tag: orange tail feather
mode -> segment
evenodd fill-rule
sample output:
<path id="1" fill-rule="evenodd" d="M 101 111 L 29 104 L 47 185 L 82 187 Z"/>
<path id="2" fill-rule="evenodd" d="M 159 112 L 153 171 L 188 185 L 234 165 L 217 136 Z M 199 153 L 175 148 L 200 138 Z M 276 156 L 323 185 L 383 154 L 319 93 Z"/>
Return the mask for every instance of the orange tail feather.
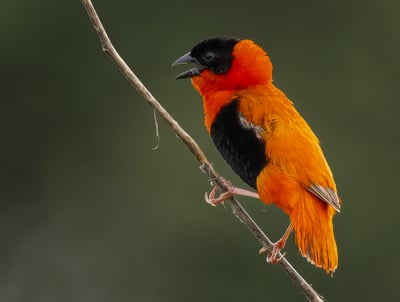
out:
<path id="1" fill-rule="evenodd" d="M 334 234 L 332 221 L 335 211 L 332 207 L 320 200 L 308 192 L 304 192 L 294 208 L 290 216 L 294 229 L 296 242 L 302 256 L 307 258 L 307 260 L 316 266 L 322 268 L 328 273 L 333 274 L 338 264 L 338 253 Z"/>

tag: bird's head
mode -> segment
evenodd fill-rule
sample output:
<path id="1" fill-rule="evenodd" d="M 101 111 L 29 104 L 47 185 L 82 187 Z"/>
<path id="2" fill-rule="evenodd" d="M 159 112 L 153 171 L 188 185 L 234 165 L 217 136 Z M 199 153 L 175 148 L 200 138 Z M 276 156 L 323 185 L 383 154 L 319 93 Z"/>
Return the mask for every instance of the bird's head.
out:
<path id="1" fill-rule="evenodd" d="M 260 47 L 250 40 L 244 40 L 231 37 L 214 37 L 202 41 L 193 47 L 191 51 L 187 53 L 175 61 L 172 66 L 183 64 L 193 64 L 194 67 L 178 75 L 175 79 L 191 78 L 194 86 L 204 95 L 207 91 L 230 90 L 235 90 L 244 89 L 254 85 L 267 83 L 272 81 L 272 66 L 268 56 Z"/>

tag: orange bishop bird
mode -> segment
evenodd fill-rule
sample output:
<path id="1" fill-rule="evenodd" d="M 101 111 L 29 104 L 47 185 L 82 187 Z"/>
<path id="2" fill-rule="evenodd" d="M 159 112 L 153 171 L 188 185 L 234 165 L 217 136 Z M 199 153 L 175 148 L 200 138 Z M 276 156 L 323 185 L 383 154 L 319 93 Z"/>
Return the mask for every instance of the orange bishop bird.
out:
<path id="1" fill-rule="evenodd" d="M 338 263 L 338 255 L 332 221 L 336 212 L 340 212 L 341 202 L 338 196 L 335 182 L 331 171 L 325 158 L 318 139 L 309 126 L 285 94 L 272 83 L 272 65 L 269 57 L 262 48 L 250 40 L 227 37 L 213 37 L 198 43 L 192 50 L 175 61 L 173 65 L 184 64 L 192 64 L 194 67 L 178 75 L 176 79 L 191 78 L 192 84 L 202 97 L 205 117 L 205 126 L 219 152 L 236 174 L 256 192 L 235 187 L 227 181 L 228 191 L 216 197 L 217 188 L 213 189 L 207 199 L 212 205 L 219 204 L 229 197 L 238 194 L 260 198 L 264 204 L 274 204 L 284 211 L 290 218 L 290 225 L 282 237 L 276 242 L 267 259 L 270 263 L 280 261 L 279 252 L 284 246 L 291 232 L 295 232 L 295 239 L 300 252 L 309 262 L 331 274 L 336 270 Z M 259 252 L 265 252 L 267 248 L 262 248 Z"/>

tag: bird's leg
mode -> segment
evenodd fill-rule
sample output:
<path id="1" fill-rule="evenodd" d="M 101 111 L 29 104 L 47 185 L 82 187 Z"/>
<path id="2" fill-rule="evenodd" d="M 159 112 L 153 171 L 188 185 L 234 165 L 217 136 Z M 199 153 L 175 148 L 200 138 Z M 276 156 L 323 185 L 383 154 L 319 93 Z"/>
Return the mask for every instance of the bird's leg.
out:
<path id="1" fill-rule="evenodd" d="M 286 253 L 284 253 L 279 258 L 278 255 L 285 245 L 287 240 L 291 233 L 293 229 L 292 223 L 290 223 L 287 229 L 281 238 L 273 244 L 272 250 L 270 254 L 267 256 L 266 261 L 269 263 L 277 263 L 282 260 Z M 271 248 L 263 247 L 259 250 L 259 254 L 261 254 L 265 252 Z"/>
<path id="2" fill-rule="evenodd" d="M 250 197 L 259 199 L 259 197 L 258 193 L 248 190 L 240 188 L 234 187 L 232 183 L 221 176 L 220 179 L 221 181 L 227 189 L 227 191 L 221 194 L 217 197 L 215 197 L 216 194 L 218 190 L 218 186 L 214 186 L 214 187 L 209 195 L 206 191 L 205 195 L 205 199 L 207 203 L 213 206 L 215 206 L 223 202 L 227 199 L 236 195 L 238 195 Z"/>

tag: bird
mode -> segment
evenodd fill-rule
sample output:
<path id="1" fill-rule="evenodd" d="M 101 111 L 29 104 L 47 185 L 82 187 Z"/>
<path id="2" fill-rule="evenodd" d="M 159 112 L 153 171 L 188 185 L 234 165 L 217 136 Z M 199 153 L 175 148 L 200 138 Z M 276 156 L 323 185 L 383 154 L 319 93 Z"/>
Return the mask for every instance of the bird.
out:
<path id="1" fill-rule="evenodd" d="M 202 97 L 205 127 L 218 151 L 226 162 L 241 179 L 255 191 L 235 187 L 232 183 L 224 179 L 228 191 L 216 196 L 219 187 L 214 187 L 206 199 L 212 205 L 218 205 L 231 196 L 241 195 L 259 198 L 265 205 L 274 204 L 290 217 L 290 224 L 280 239 L 274 243 L 272 249 L 260 248 L 260 254 L 269 250 L 267 262 L 278 263 L 284 255 L 280 254 L 292 231 L 300 254 L 315 266 L 332 275 L 336 270 L 338 263 L 338 254 L 333 225 L 333 217 L 340 212 L 342 202 L 338 195 L 333 175 L 322 150 L 319 140 L 305 120 L 296 109 L 293 102 L 273 83 L 272 72 L 273 67 L 269 56 L 255 41 L 226 36 L 208 38 L 198 43 L 187 53 L 177 59 L 172 65 L 190 64 L 194 67 L 179 74 L 176 79 L 191 79 L 192 84 Z"/>

